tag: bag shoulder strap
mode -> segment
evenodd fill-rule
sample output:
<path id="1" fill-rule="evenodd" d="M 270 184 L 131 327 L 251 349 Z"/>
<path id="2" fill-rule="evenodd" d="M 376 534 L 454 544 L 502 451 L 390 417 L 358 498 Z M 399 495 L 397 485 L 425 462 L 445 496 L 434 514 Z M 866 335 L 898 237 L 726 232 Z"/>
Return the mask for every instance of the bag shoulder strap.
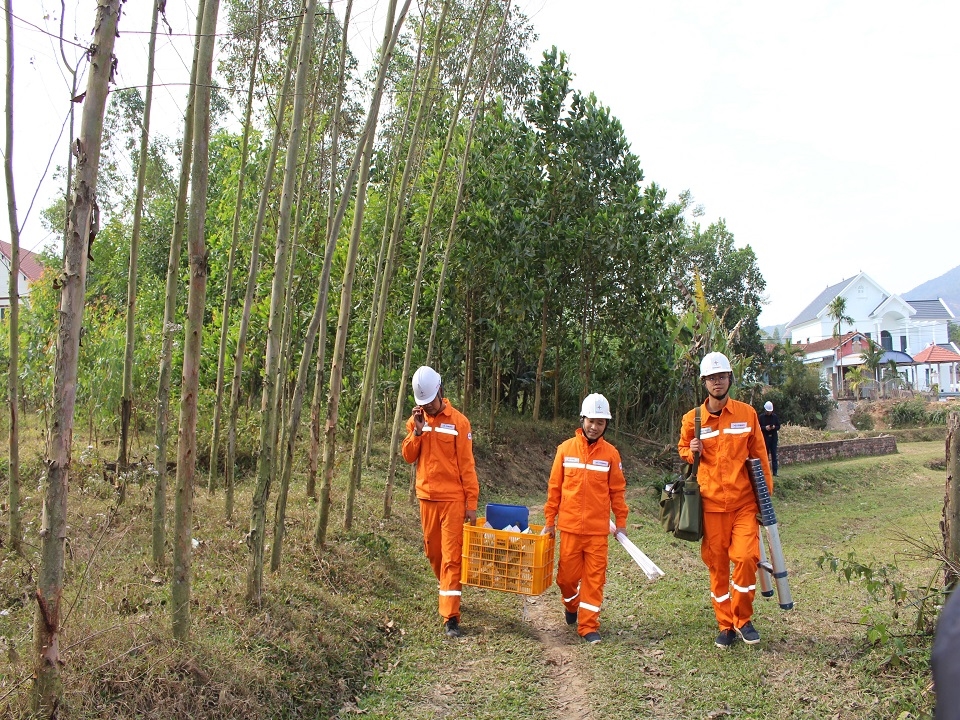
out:
<path id="1" fill-rule="evenodd" d="M 701 407 L 699 404 L 695 409 L 695 438 L 699 440 L 701 432 Z M 691 474 L 694 479 L 696 479 L 700 458 L 700 453 L 696 452 L 694 455 L 694 460 Z"/>

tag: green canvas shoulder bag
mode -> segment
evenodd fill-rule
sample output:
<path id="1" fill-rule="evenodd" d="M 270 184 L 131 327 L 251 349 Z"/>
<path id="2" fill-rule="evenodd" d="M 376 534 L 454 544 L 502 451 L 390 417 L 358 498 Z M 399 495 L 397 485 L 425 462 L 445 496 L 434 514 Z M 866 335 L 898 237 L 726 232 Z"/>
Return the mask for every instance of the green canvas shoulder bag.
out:
<path id="1" fill-rule="evenodd" d="M 685 466 L 685 470 L 677 480 L 665 486 L 661 494 L 659 519 L 664 530 L 673 534 L 676 538 L 693 542 L 699 542 L 703 536 L 703 526 L 702 503 L 697 476 L 700 454 L 695 452 L 693 463 Z M 695 412 L 695 437 L 699 440 L 701 423 L 701 409 L 699 405 Z"/>

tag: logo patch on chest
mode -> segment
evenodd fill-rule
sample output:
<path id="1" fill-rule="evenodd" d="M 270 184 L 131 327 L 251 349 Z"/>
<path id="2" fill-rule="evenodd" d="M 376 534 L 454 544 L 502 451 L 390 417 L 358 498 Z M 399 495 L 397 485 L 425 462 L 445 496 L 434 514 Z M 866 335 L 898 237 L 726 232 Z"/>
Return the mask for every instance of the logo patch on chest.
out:
<path id="1" fill-rule="evenodd" d="M 731 423 L 730 428 L 733 429 L 744 429 L 748 427 L 748 423 L 746 422 L 734 422 L 736 423 Z"/>
<path id="2" fill-rule="evenodd" d="M 440 427 L 444 429 L 453 430 L 455 429 L 455 425 L 451 423 L 442 423 L 441 422 Z"/>
<path id="3" fill-rule="evenodd" d="M 596 459 L 592 461 L 593 465 L 605 467 L 609 467 L 610 463 L 608 461 L 597 459 Z"/>

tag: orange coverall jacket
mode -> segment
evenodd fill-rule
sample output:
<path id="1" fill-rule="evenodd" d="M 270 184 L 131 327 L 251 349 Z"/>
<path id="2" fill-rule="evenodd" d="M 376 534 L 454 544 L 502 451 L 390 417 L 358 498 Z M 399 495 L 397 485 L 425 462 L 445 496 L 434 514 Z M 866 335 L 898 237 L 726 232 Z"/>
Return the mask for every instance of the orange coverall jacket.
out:
<path id="1" fill-rule="evenodd" d="M 556 526 L 560 531 L 583 535 L 609 535 L 610 508 L 614 512 L 616 527 L 625 527 L 628 513 L 625 497 L 626 482 L 619 453 L 614 446 L 602 438 L 590 445 L 579 427 L 575 436 L 558 446 L 550 477 L 544 513 L 546 526 Z"/>
<path id="2" fill-rule="evenodd" d="M 698 470 L 698 479 L 704 512 L 731 512 L 756 503 L 753 487 L 745 462 L 749 458 L 757 458 L 761 460 L 769 492 L 773 494 L 773 478 L 758 417 L 755 410 L 749 405 L 729 398 L 719 416 L 710 415 L 705 402 L 701 407 L 701 458 Z M 683 416 L 678 449 L 679 455 L 685 462 L 692 463 L 694 458 L 689 445 L 694 436 L 694 408 Z"/>
<path id="3" fill-rule="evenodd" d="M 408 419 L 406 426 L 408 432 L 401 445 L 402 456 L 408 464 L 418 461 L 416 473 L 416 494 L 419 500 L 436 501 L 450 501 L 465 500 L 467 511 L 476 511 L 479 497 L 479 486 L 472 447 L 472 432 L 469 420 L 452 406 L 448 400 L 444 400 L 441 410 L 434 416 L 425 415 L 422 435 L 418 437 L 414 433 L 415 425 L 412 417 Z"/>

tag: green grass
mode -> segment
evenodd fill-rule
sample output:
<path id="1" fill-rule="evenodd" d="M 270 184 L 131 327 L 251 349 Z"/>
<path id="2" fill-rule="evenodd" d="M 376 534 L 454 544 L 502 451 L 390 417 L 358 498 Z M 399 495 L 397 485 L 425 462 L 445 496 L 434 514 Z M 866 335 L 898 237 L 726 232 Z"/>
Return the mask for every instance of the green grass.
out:
<path id="1" fill-rule="evenodd" d="M 914 588 L 931 580 L 933 562 L 914 559 L 902 536 L 936 541 L 943 498 L 943 472 L 928 468 L 931 459 L 942 458 L 943 442 L 901 444 L 899 455 L 783 468 L 774 497 L 796 608 L 783 613 L 775 602 L 757 598 L 756 625 L 764 637 L 759 647 L 736 646 L 725 654 L 712 646 L 716 630 L 709 601 L 708 578 L 696 545 L 674 540 L 662 532 L 656 518 L 657 496 L 651 486 L 661 472 L 642 467 L 636 454 L 622 447 L 629 473 L 630 536 L 668 575 L 651 584 L 616 543 L 612 542 L 599 646 L 587 646 L 564 623 L 555 585 L 538 599 L 465 587 L 463 601 L 464 639 L 444 639 L 436 611 L 436 582 L 423 555 L 417 512 L 406 500 L 407 470 L 398 473 L 393 517 L 381 519 L 386 460 L 381 448 L 359 494 L 353 530 L 342 531 L 343 486 L 336 484 L 328 547 L 317 551 L 311 543 L 316 504 L 304 497 L 302 473 L 291 490 L 282 568 L 265 576 L 263 606 L 254 609 L 243 602 L 248 554 L 243 542 L 251 493 L 250 480 L 239 486 L 234 521 L 223 521 L 223 495 L 196 494 L 191 641 L 182 645 L 171 640 L 168 574 L 149 568 L 151 486 L 130 486 L 127 502 L 111 515 L 112 490 L 97 473 L 75 478 L 71 489 L 67 605 L 75 607 L 64 625 L 65 718 L 235 718 L 478 718 L 530 720 L 572 717 L 915 718 L 931 711 L 928 636 L 914 636 L 909 607 L 902 608 L 890 631 L 906 643 L 900 666 L 889 663 L 889 644 L 868 645 L 864 611 L 887 619 L 893 605 L 874 602 L 859 582 L 848 583 L 816 563 L 826 551 L 843 558 L 852 551 L 862 563 L 896 563 L 904 583 Z M 0 660 L 0 715 L 26 718 L 36 546 L 28 545 L 25 559 L 0 550 L 0 635 L 6 648 Z M 527 503 L 539 520 L 554 443 L 570 429 L 551 426 L 526 436 L 484 442 L 481 473 L 482 501 Z M 25 521 L 39 517 L 39 492 L 34 479 L 25 483 Z"/>

